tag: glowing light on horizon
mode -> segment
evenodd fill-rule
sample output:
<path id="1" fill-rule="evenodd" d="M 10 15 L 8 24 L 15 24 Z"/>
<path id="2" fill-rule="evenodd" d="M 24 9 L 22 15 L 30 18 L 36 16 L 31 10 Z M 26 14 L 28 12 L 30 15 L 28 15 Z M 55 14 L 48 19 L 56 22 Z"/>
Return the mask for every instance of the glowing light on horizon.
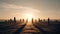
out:
<path id="1" fill-rule="evenodd" d="M 33 16 L 32 14 L 25 14 L 25 18 L 27 18 L 29 22 L 32 20 Z"/>

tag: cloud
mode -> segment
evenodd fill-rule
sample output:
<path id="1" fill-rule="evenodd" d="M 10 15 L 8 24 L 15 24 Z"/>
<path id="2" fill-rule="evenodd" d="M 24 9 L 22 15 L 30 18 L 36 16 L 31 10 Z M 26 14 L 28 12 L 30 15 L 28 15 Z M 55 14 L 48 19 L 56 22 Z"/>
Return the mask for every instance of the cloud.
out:
<path id="1" fill-rule="evenodd" d="M 5 4 L 1 4 L 0 7 L 4 7 L 6 9 L 20 9 L 18 10 L 23 9 L 33 9 L 33 8 L 21 6 L 16 5 L 12 4 L 11 4 L 3 3 Z M 35 10 L 37 10 L 36 8 Z"/>
<path id="2" fill-rule="evenodd" d="M 55 15 L 59 16 L 60 12 L 60 1 L 56 0 L 31 0 L 33 1 L 29 0 L 0 0 L 0 16 L 4 15 L 2 16 L 7 15 L 20 15 L 28 13 L 30 13 L 38 16 L 38 15 L 42 16 L 40 15 L 45 16 L 51 16 Z M 38 11 L 38 9 L 39 9 L 39 10 Z"/>
<path id="3" fill-rule="evenodd" d="M 11 4 L 5 3 L 1 3 L 3 4 L 0 4 L 1 9 L 0 7 L 0 13 L 3 15 L 8 15 L 6 14 L 11 15 L 22 15 L 27 13 L 34 14 L 36 15 L 40 13 L 40 11 L 36 9 L 28 7 L 22 6 Z"/>

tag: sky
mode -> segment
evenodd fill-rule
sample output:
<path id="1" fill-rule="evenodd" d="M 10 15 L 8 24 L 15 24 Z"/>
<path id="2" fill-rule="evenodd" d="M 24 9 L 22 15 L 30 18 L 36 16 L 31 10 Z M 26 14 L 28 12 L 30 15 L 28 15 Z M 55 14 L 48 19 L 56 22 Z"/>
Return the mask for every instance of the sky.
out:
<path id="1" fill-rule="evenodd" d="M 49 17 L 49 18 L 54 19 L 60 19 L 60 0 L 0 0 L 0 19 L 7 19 L 15 17 L 18 19 L 21 18 L 25 18 L 26 16 L 26 14 L 30 14 L 33 15 L 33 18 L 38 18 L 45 19 Z"/>

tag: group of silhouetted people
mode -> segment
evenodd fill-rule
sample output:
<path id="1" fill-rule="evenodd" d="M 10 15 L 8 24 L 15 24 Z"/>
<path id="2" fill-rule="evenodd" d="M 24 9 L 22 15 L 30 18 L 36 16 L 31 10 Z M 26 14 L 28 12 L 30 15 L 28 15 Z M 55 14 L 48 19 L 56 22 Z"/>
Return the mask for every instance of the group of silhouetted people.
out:
<path id="1" fill-rule="evenodd" d="M 55 33 L 60 31 L 59 27 L 60 29 L 59 25 L 60 27 L 60 25 L 56 24 L 59 23 L 60 23 L 60 21 L 56 20 L 54 21 L 50 20 L 50 19 L 49 17 L 46 21 L 45 19 L 43 20 L 39 18 L 38 21 L 36 18 L 34 21 L 33 17 L 31 20 L 32 24 L 42 32 L 42 34 L 57 34 Z M 50 27 L 51 25 L 51 23 L 57 23 L 52 25 L 55 25 L 53 26 L 57 28 L 51 31 L 56 31 L 54 32 L 49 32 L 45 31 L 39 26 L 37 25 L 40 23 L 44 23 L 42 22 L 48 23 L 47 26 Z M 20 34 L 20 33 L 23 29 L 25 27 L 26 23 L 28 23 L 28 19 L 24 20 L 25 19 L 20 19 L 19 22 L 21 23 L 22 21 L 22 23 L 26 22 L 25 24 L 16 31 L 12 34 Z M 13 20 L 11 19 L 10 19 L 7 21 L 4 22 L 15 23 L 17 23 L 16 17 L 15 16 Z"/>

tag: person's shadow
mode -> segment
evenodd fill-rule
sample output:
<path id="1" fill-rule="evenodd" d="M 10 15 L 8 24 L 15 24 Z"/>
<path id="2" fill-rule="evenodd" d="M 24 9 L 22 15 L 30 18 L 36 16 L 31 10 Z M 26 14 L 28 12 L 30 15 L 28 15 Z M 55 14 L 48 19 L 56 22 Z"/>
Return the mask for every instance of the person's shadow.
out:
<path id="1" fill-rule="evenodd" d="M 26 24 L 26 23 L 16 31 L 11 34 L 20 34 L 25 26 Z"/>

